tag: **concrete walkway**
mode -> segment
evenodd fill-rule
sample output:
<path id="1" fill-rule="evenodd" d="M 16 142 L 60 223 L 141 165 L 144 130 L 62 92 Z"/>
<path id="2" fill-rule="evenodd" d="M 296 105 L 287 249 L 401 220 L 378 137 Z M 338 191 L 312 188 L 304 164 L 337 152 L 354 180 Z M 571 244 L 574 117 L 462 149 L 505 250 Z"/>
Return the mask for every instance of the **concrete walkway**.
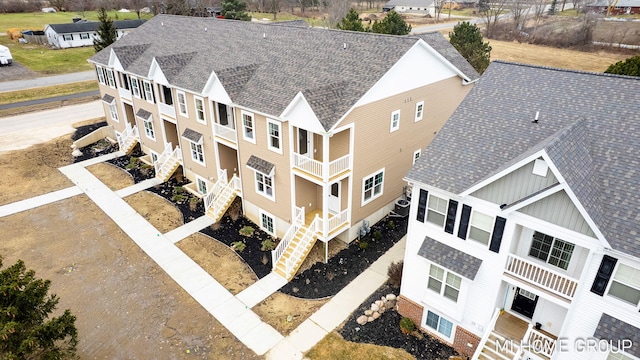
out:
<path id="1" fill-rule="evenodd" d="M 123 154 L 117 152 L 58 169 L 73 182 L 75 186 L 0 207 L 0 217 L 6 216 L 84 193 L 128 235 L 146 254 L 239 340 L 258 355 L 266 355 L 267 359 L 282 360 L 298 360 L 303 358 L 303 353 L 309 350 L 329 333 L 334 330 L 365 300 L 387 280 L 387 271 L 389 264 L 403 259 L 405 244 L 404 238 L 395 245 L 328 302 L 306 320 L 286 338 L 270 325 L 262 321 L 251 309 L 286 284 L 285 280 L 274 273 L 269 274 L 238 294 L 234 296 L 174 244 L 211 224 L 212 220 L 205 215 L 165 234 L 161 233 L 121 198 L 157 184 L 159 180 L 151 179 L 115 192 L 111 190 L 84 167 L 107 160 Z"/>

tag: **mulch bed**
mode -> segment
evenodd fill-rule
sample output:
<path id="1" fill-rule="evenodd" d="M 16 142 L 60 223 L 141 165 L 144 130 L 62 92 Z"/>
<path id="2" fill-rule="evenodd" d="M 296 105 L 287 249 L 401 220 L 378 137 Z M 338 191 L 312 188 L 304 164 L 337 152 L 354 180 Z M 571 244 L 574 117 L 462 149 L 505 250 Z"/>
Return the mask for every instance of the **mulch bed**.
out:
<path id="1" fill-rule="evenodd" d="M 286 285 L 279 290 L 285 294 L 308 299 L 317 299 L 335 295 L 366 269 L 405 235 L 407 228 L 407 218 L 390 218 L 386 217 L 372 226 L 370 232 L 358 240 L 354 241 L 345 249 L 335 255 L 325 264 L 321 262 L 315 264 L 309 269 L 297 275 Z M 394 223 L 393 227 L 388 225 L 390 221 Z M 365 249 L 360 245 L 368 243 Z"/>
<path id="2" fill-rule="evenodd" d="M 454 349 L 449 346 L 426 334 L 416 331 L 409 335 L 402 333 L 399 326 L 400 321 L 402 317 L 396 310 L 389 310 L 383 313 L 380 318 L 364 325 L 359 325 L 356 320 L 365 310 L 369 309 L 373 302 L 390 293 L 398 294 L 398 289 L 393 289 L 387 285 L 383 285 L 358 307 L 345 322 L 342 328 L 339 332 L 344 339 L 350 341 L 360 343 L 366 343 L 403 349 L 418 359 L 432 360 L 443 359 L 447 359 L 451 356 L 458 355 Z"/>
<path id="3" fill-rule="evenodd" d="M 114 152 L 118 150 L 118 145 L 112 143 L 105 139 L 103 139 L 95 143 L 79 149 L 83 154 L 74 158 L 74 163 L 80 162 L 86 160 L 103 155 Z M 71 138 L 75 141 L 87 135 L 101 127 L 106 126 L 107 122 L 99 122 L 99 123 L 78 127 L 75 131 Z"/>

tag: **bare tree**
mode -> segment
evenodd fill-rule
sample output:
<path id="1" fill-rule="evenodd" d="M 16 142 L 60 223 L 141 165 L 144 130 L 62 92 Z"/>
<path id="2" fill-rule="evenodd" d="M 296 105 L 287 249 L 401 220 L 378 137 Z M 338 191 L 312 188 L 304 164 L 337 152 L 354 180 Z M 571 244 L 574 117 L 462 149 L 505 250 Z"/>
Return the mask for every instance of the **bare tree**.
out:
<path id="1" fill-rule="evenodd" d="M 141 18 L 140 15 L 141 9 L 145 7 L 147 5 L 147 1 L 145 0 L 129 0 L 128 6 L 130 10 L 133 10 L 136 14 L 139 20 Z"/>
<path id="2" fill-rule="evenodd" d="M 57 11 L 66 11 L 68 6 L 67 3 L 69 1 L 65 0 L 50 0 L 49 2 L 50 6 L 54 7 Z"/>
<path id="3" fill-rule="evenodd" d="M 336 24 L 347 14 L 350 8 L 350 1 L 346 0 L 328 0 L 324 1 L 326 9 L 328 16 L 325 21 L 327 27 L 331 28 L 335 28 Z"/>
<path id="4" fill-rule="evenodd" d="M 532 35 L 535 39 L 537 29 L 543 19 L 545 14 L 546 0 L 533 0 L 533 3 L 531 7 L 533 14 L 533 28 Z"/>
<path id="5" fill-rule="evenodd" d="M 434 0 L 433 4 L 434 8 L 435 19 L 437 23 L 439 21 L 441 12 L 442 12 L 443 6 L 446 0 Z"/>
<path id="6" fill-rule="evenodd" d="M 266 6 L 269 11 L 269 12 L 273 14 L 273 19 L 277 21 L 277 14 L 280 10 L 281 6 L 281 0 L 267 0 Z"/>
<path id="7" fill-rule="evenodd" d="M 614 9 L 618 2 L 618 0 L 607 0 L 607 7 L 606 16 L 608 17 Z"/>
<path id="8" fill-rule="evenodd" d="M 528 14 L 532 7 L 531 1 L 527 0 L 512 0 L 510 6 L 511 16 L 513 20 L 514 29 L 520 30 L 525 25 L 528 15 Z"/>
<path id="9" fill-rule="evenodd" d="M 509 0 L 498 0 L 494 1 L 484 0 L 479 0 L 478 6 L 478 10 L 483 18 L 486 28 L 486 37 L 491 38 L 496 25 L 507 6 Z"/>
<path id="10" fill-rule="evenodd" d="M 583 2 L 583 0 L 572 0 L 573 8 L 579 13 L 581 9 Z"/>

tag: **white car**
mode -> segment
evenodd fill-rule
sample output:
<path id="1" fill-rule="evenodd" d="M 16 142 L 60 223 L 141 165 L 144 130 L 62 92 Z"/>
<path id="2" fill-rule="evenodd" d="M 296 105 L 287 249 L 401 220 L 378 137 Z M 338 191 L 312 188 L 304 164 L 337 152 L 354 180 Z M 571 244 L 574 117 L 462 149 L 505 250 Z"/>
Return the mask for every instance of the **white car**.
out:
<path id="1" fill-rule="evenodd" d="M 1 45 L 0 46 L 0 66 L 9 65 L 11 65 L 13 61 L 9 48 L 5 46 Z"/>

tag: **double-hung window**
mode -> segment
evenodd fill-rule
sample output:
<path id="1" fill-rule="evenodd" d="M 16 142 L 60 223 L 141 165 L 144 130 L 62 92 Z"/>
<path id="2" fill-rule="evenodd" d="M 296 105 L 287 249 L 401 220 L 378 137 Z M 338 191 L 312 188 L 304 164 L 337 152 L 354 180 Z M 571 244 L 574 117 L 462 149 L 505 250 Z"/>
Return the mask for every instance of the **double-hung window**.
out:
<path id="1" fill-rule="evenodd" d="M 255 171 L 256 181 L 256 192 L 268 198 L 273 200 L 274 196 L 273 180 L 273 176 L 269 176 L 260 172 Z"/>
<path id="2" fill-rule="evenodd" d="M 393 132 L 399 129 L 400 121 L 400 110 L 396 110 L 391 113 L 390 130 L 390 132 Z"/>
<path id="3" fill-rule="evenodd" d="M 103 73 L 103 68 L 99 66 L 96 66 L 96 71 L 99 83 L 104 84 L 106 84 L 105 80 L 104 71 Z"/>
<path id="4" fill-rule="evenodd" d="M 153 121 L 152 117 L 143 120 L 144 124 L 145 134 L 149 139 L 155 140 L 155 133 Z"/>
<path id="5" fill-rule="evenodd" d="M 199 193 L 203 194 L 207 194 L 207 184 L 205 180 L 198 176 L 196 176 L 197 184 L 197 188 Z"/>
<path id="6" fill-rule="evenodd" d="M 115 101 L 108 105 L 111 119 L 115 121 L 118 121 L 118 117 L 117 108 L 115 102 Z"/>
<path id="7" fill-rule="evenodd" d="M 204 107 L 204 103 L 202 98 L 194 97 L 195 109 L 196 114 L 196 118 L 198 122 L 206 124 L 205 113 Z"/>
<path id="8" fill-rule="evenodd" d="M 204 164 L 204 158 L 203 145 L 199 143 L 194 142 L 190 142 L 191 156 L 193 160 L 201 164 Z"/>
<path id="9" fill-rule="evenodd" d="M 177 98 L 179 114 L 185 117 L 188 117 L 188 112 L 186 102 L 186 97 L 185 93 L 181 91 L 177 91 L 176 94 L 177 94 Z"/>
<path id="10" fill-rule="evenodd" d="M 537 258 L 548 263 L 564 270 L 567 270 L 575 246 L 570 243 L 536 231 L 533 236 L 531 247 L 529 252 L 529 256 Z"/>
<path id="11" fill-rule="evenodd" d="M 423 116 L 424 105 L 424 101 L 421 101 L 416 104 L 415 120 L 416 122 L 422 120 Z"/>
<path id="12" fill-rule="evenodd" d="M 368 176 L 363 179 L 363 192 L 362 203 L 363 205 L 379 197 L 383 194 L 384 176 L 384 169 Z"/>
<path id="13" fill-rule="evenodd" d="M 447 338 L 451 338 L 452 333 L 453 329 L 453 323 L 450 321 L 436 314 L 431 311 L 427 311 L 426 325 L 430 328 L 445 336 Z"/>
<path id="14" fill-rule="evenodd" d="M 413 165 L 415 165 L 416 161 L 420 158 L 421 154 L 421 149 L 419 149 L 414 152 L 413 154 L 412 166 Z"/>
<path id="15" fill-rule="evenodd" d="M 115 88 L 116 86 L 114 74 L 112 70 L 110 69 L 106 69 L 108 85 L 111 86 L 109 87 Z"/>
<path id="16" fill-rule="evenodd" d="M 438 197 L 430 194 L 428 198 L 427 215 L 426 220 L 431 223 L 443 227 L 444 225 L 446 216 L 447 208 L 447 200 Z"/>
<path id="17" fill-rule="evenodd" d="M 614 297 L 634 305 L 637 306 L 640 301 L 640 270 L 624 264 L 620 263 L 617 268 L 609 289 L 608 294 Z"/>
<path id="18" fill-rule="evenodd" d="M 139 82 L 137 78 L 133 77 L 130 77 L 130 81 L 132 90 L 135 97 L 140 98 L 141 98 L 141 94 L 139 86 Z"/>
<path id="19" fill-rule="evenodd" d="M 267 232 L 270 234 L 275 236 L 275 234 L 274 217 L 267 213 L 263 211 L 260 211 L 261 228 L 262 228 Z"/>
<path id="20" fill-rule="evenodd" d="M 470 224 L 470 228 L 468 238 L 479 242 L 485 245 L 488 245 L 490 240 L 494 222 L 494 218 L 474 210 L 472 214 Z"/>
<path id="21" fill-rule="evenodd" d="M 150 82 L 143 80 L 143 84 L 144 94 L 146 100 L 151 103 L 154 103 L 154 99 L 153 90 Z"/>
<path id="22" fill-rule="evenodd" d="M 254 125 L 254 114 L 242 111 L 243 136 L 244 139 L 250 142 L 255 143 Z"/>
<path id="23" fill-rule="evenodd" d="M 69 41 L 73 40 L 73 35 L 71 34 L 63 34 L 63 38 L 65 41 Z"/>
<path id="24" fill-rule="evenodd" d="M 88 33 L 81 33 L 80 36 L 81 39 L 88 39 L 90 38 Z"/>
<path id="25" fill-rule="evenodd" d="M 429 278 L 427 286 L 429 289 L 455 302 L 457 302 L 460 290 L 462 280 L 461 277 L 454 274 L 434 264 L 431 264 L 429 272 Z"/>
<path id="26" fill-rule="evenodd" d="M 268 148 L 273 151 L 280 153 L 282 153 L 281 144 L 281 124 L 278 122 L 268 119 L 267 118 L 268 138 Z"/>

